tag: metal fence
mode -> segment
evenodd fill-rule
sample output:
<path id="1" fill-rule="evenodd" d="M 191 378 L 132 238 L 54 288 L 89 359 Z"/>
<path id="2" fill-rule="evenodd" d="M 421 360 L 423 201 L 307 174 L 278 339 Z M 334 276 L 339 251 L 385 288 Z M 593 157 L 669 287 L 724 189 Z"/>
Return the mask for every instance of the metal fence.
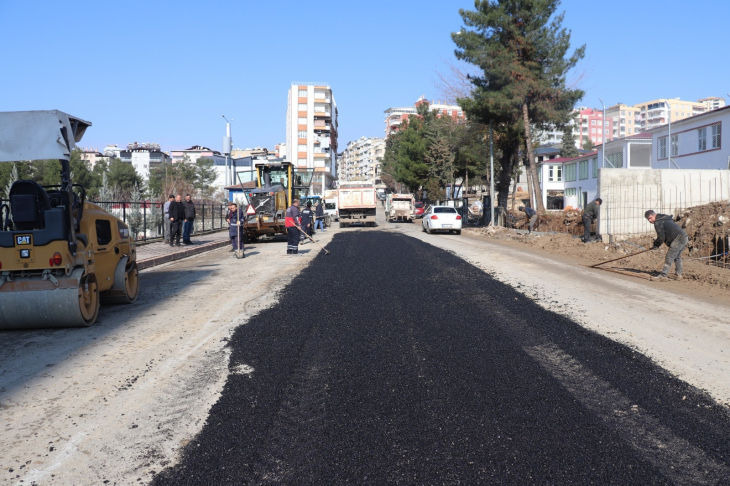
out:
<path id="1" fill-rule="evenodd" d="M 138 202 L 122 201 L 90 201 L 121 220 L 129 226 L 130 232 L 134 237 L 135 241 L 145 241 L 164 238 L 168 230 L 163 220 L 163 202 L 142 201 Z M 196 217 L 194 221 L 193 234 L 223 229 L 229 227 L 226 222 L 227 208 L 225 204 L 205 203 L 195 203 Z M 8 214 L 5 210 L 0 210 L 0 229 L 4 229 Z M 10 202 L 0 198 L 0 205 Z"/>

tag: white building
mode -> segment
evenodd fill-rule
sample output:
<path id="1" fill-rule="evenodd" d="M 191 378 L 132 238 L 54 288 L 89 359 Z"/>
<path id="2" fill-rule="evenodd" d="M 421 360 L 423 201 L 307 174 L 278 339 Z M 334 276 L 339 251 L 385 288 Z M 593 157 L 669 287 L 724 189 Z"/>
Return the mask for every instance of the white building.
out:
<path id="1" fill-rule="evenodd" d="M 365 180 L 377 183 L 381 170 L 381 163 L 384 156 L 385 148 L 385 141 L 383 138 L 371 137 L 362 137 L 359 139 L 348 143 L 339 160 L 340 180 L 344 182 Z"/>
<path id="2" fill-rule="evenodd" d="M 127 149 L 120 151 L 120 161 L 132 164 L 136 171 L 145 181 L 149 180 L 150 169 L 166 162 L 170 162 L 170 156 L 166 153 L 162 152 L 159 145 L 154 143 L 144 143 L 140 144 L 135 142 L 127 145 Z"/>
<path id="3" fill-rule="evenodd" d="M 653 154 L 651 166 L 657 169 L 718 169 L 725 170 L 730 169 L 730 144 L 722 144 L 722 135 L 723 129 L 727 130 L 730 125 L 730 105 L 697 116 L 671 123 L 671 155 L 669 151 L 668 139 L 670 127 L 666 124 L 651 131 Z"/>
<path id="4" fill-rule="evenodd" d="M 314 170 L 313 181 L 329 187 L 337 176 L 337 151 L 338 109 L 330 85 L 326 83 L 292 83 L 288 93 L 286 124 L 286 160 L 293 163 L 297 168 Z"/>

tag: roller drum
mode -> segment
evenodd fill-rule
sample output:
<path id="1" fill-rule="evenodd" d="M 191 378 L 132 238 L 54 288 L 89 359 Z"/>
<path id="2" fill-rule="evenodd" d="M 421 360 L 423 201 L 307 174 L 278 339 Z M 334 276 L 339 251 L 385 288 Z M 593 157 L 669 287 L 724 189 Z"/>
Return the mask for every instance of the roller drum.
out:
<path id="1" fill-rule="evenodd" d="M 79 268 L 74 270 L 70 276 L 59 279 L 59 286 L 55 287 L 52 282 L 37 277 L 18 279 L 4 284 L 0 291 L 0 330 L 18 329 L 81 327 L 91 326 L 97 318 L 99 309 L 99 295 L 95 276 L 83 276 L 84 268 Z"/>

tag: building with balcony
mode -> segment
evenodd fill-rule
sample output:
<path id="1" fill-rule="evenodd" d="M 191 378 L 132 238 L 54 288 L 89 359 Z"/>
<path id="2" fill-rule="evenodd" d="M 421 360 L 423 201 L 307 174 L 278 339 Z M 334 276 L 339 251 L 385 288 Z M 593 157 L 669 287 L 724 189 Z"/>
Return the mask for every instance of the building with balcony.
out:
<path id="1" fill-rule="evenodd" d="M 574 130 L 574 134 L 580 148 L 584 147 L 585 140 L 589 139 L 596 145 L 604 143 L 604 141 L 612 138 L 613 128 L 614 128 L 613 121 L 607 113 L 604 124 L 603 117 L 603 110 L 582 107 L 577 108 L 578 114 L 576 117 L 576 123 L 577 127 Z"/>
<path id="2" fill-rule="evenodd" d="M 641 132 L 639 120 L 640 114 L 640 108 L 619 103 L 606 109 L 606 118 L 612 120 L 611 139 L 616 139 L 634 135 Z"/>
<path id="3" fill-rule="evenodd" d="M 385 139 L 373 137 L 362 137 L 359 139 L 348 143 L 339 160 L 339 179 L 344 182 L 357 181 L 369 181 L 375 184 L 380 184 L 381 164 L 385 150 Z"/>
<path id="4" fill-rule="evenodd" d="M 447 104 L 440 101 L 429 101 L 422 95 L 412 106 L 406 107 L 393 107 L 385 110 L 385 138 L 386 138 L 400 129 L 401 124 L 405 122 L 408 118 L 417 114 L 417 109 L 421 104 L 425 104 L 429 107 L 429 111 L 437 112 L 437 116 L 449 116 L 458 121 L 465 121 L 465 115 L 460 106 Z"/>
<path id="5" fill-rule="evenodd" d="M 674 99 L 659 99 L 633 105 L 640 110 L 638 118 L 640 126 L 640 131 L 647 131 L 662 125 L 681 120 L 686 118 L 704 113 L 706 111 L 706 107 L 704 103 L 700 102 L 682 101 L 679 97 Z"/>
<path id="6" fill-rule="evenodd" d="M 331 187 L 337 176 L 337 163 L 338 109 L 330 85 L 326 83 L 296 82 L 289 88 L 286 121 L 286 160 L 292 162 L 296 167 L 314 169 L 312 187 Z"/>
<path id="7" fill-rule="evenodd" d="M 127 145 L 126 149 L 119 152 L 121 161 L 131 163 L 137 172 L 145 181 L 149 180 L 150 169 L 163 163 L 172 161 L 170 157 L 167 153 L 161 151 L 160 146 L 155 143 L 140 143 L 134 142 Z"/>
<path id="8" fill-rule="evenodd" d="M 118 157 L 118 152 L 116 153 L 107 151 L 103 152 L 99 151 L 95 148 L 80 148 L 81 152 L 81 158 L 84 160 L 89 162 L 91 167 L 93 168 L 97 162 L 103 161 L 107 163 L 111 160 Z"/>
<path id="9" fill-rule="evenodd" d="M 725 98 L 715 97 L 709 97 L 702 99 L 698 100 L 698 103 L 703 103 L 705 106 L 705 111 L 710 111 L 721 108 L 726 106 Z"/>

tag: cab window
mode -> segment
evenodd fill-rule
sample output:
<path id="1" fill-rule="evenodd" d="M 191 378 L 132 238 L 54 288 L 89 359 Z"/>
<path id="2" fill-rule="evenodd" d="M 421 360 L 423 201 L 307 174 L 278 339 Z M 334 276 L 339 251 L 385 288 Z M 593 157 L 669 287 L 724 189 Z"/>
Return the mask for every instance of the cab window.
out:
<path id="1" fill-rule="evenodd" d="M 109 220 L 104 220 L 98 219 L 96 221 L 96 225 L 97 241 L 98 245 L 106 245 L 110 243 L 112 239 L 112 235 L 111 224 Z"/>

